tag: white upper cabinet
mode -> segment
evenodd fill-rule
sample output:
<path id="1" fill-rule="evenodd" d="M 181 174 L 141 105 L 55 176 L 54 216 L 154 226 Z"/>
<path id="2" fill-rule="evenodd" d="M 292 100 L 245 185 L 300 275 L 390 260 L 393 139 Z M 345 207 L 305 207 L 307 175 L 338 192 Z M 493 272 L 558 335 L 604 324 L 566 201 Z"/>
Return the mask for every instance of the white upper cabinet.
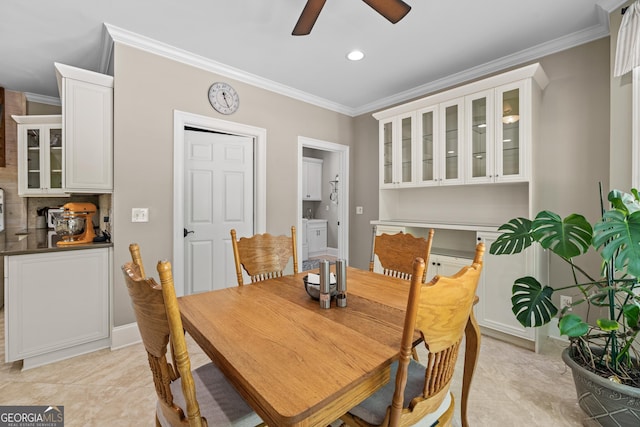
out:
<path id="1" fill-rule="evenodd" d="M 532 80 L 528 80 L 502 86 L 496 89 L 496 130 L 495 145 L 496 149 L 495 162 L 495 182 L 524 181 L 529 181 L 531 177 L 532 136 L 535 116 L 532 111 L 536 104 L 532 99 Z"/>
<path id="2" fill-rule="evenodd" d="M 12 116 L 18 125 L 18 196 L 31 196 L 45 197 L 50 196 L 65 196 L 63 178 L 63 156 L 62 119 L 60 115 L 34 116 Z"/>
<path id="3" fill-rule="evenodd" d="M 530 177 L 531 159 L 531 133 L 532 121 L 529 82 L 519 81 L 466 97 L 466 127 L 471 133 L 466 155 L 466 183 L 517 182 L 528 181 Z"/>
<path id="4" fill-rule="evenodd" d="M 57 63 L 55 65 L 62 105 L 63 135 L 65 150 L 64 162 L 65 180 L 65 191 L 72 193 L 109 193 L 113 191 L 113 77 Z"/>
<path id="5" fill-rule="evenodd" d="M 303 160 L 303 169 L 302 173 L 303 189 L 302 199 L 305 201 L 322 201 L 322 175 L 323 159 L 310 158 L 306 157 Z"/>
<path id="6" fill-rule="evenodd" d="M 380 188 L 398 188 L 414 186 L 454 185 L 505 182 L 525 182 L 531 179 L 531 156 L 537 109 L 541 92 L 549 82 L 539 63 L 528 66 L 465 85 L 383 111 L 375 113 L 374 117 L 379 120 L 380 144 Z"/>
<path id="7" fill-rule="evenodd" d="M 409 186 L 413 185 L 415 180 L 416 158 L 415 148 L 416 144 L 415 121 L 415 113 L 409 113 L 390 118 L 380 122 L 380 181 L 380 188 L 395 188 Z"/>

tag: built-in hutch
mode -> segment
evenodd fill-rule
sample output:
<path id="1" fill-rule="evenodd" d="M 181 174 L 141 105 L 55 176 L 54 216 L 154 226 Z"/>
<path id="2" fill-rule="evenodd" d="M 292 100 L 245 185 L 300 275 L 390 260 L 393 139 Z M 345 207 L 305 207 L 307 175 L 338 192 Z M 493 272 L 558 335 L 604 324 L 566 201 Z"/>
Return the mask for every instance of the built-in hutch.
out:
<path id="1" fill-rule="evenodd" d="M 532 175 L 532 162 L 535 148 L 539 103 L 548 79 L 540 64 L 533 64 L 528 66 L 464 85 L 372 114 L 379 122 L 379 220 L 372 222 L 378 233 L 404 232 L 426 237 L 430 228 L 436 229 L 427 274 L 430 280 L 435 274 L 450 275 L 471 262 L 476 243 L 484 242 L 486 247 L 482 277 L 477 292 L 480 299 L 474 310 L 484 333 L 513 341 L 533 349 L 538 347 L 540 330 L 521 327 L 511 310 L 511 288 L 515 279 L 529 274 L 540 277 L 547 270 L 546 259 L 542 252 L 532 249 L 520 255 L 496 256 L 489 254 L 489 247 L 499 234 L 497 226 L 516 216 L 532 217 L 536 177 Z"/>

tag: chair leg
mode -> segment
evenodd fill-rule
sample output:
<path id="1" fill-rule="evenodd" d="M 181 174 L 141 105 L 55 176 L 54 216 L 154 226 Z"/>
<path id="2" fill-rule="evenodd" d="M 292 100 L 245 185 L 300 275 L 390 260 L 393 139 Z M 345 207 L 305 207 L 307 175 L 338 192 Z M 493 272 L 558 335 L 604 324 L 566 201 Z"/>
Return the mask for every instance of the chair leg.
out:
<path id="1" fill-rule="evenodd" d="M 467 412 L 468 406 L 468 395 L 473 375 L 475 370 L 480 349 L 480 342 L 481 338 L 480 329 L 474 314 L 472 310 L 465 329 L 465 354 L 462 386 L 461 401 L 461 417 L 462 427 L 469 427 Z"/>
<path id="2" fill-rule="evenodd" d="M 439 418 L 437 423 L 436 423 L 438 427 L 451 427 L 453 418 L 454 417 L 455 403 L 454 397 L 452 393 L 450 393 L 451 397 L 451 402 L 448 408 Z"/>

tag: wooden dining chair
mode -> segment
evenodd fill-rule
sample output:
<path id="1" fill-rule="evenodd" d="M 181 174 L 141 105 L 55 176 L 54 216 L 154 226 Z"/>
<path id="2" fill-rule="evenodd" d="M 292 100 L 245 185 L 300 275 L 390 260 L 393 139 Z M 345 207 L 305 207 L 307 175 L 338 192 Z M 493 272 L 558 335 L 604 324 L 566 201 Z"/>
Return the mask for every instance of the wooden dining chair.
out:
<path id="1" fill-rule="evenodd" d="M 283 276 L 283 272 L 291 258 L 293 258 L 293 273 L 298 274 L 298 263 L 296 243 L 296 228 L 291 226 L 291 237 L 283 235 L 279 236 L 274 236 L 268 233 L 254 235 L 250 237 L 243 237 L 238 240 L 235 228 L 231 230 L 231 237 L 237 277 L 238 285 L 243 285 L 243 268 L 250 277 L 252 283 Z"/>
<path id="2" fill-rule="evenodd" d="M 157 268 L 160 278 L 161 286 L 157 284 L 153 278 L 143 278 L 138 264 L 131 262 L 126 263 L 122 268 L 140 332 L 147 354 L 158 399 L 156 410 L 156 426 L 216 426 L 220 425 L 235 426 L 250 426 L 263 425 L 260 418 L 237 392 L 215 365 L 208 363 L 192 371 L 174 286 L 170 262 L 158 262 Z M 169 342 L 171 346 L 173 364 L 167 361 L 166 355 Z M 140 424 L 145 424 L 144 420 L 139 420 Z"/>
<path id="3" fill-rule="evenodd" d="M 427 425 L 450 426 L 454 410 L 454 398 L 449 390 L 459 350 L 473 307 L 476 290 L 482 267 L 482 258 L 485 250 L 483 242 L 476 246 L 476 254 L 472 264 L 463 268 L 452 277 L 436 276 L 429 284 L 423 284 L 420 279 L 425 271 L 425 261 L 420 258 L 415 259 L 413 264 L 411 285 L 407 306 L 400 351 L 399 361 L 392 364 L 391 379 L 388 384 L 345 414 L 340 420 L 350 426 L 365 426 L 404 427 L 418 424 Z M 428 353 L 428 359 L 424 365 L 411 359 L 412 342 L 416 331 L 421 334 Z"/>
<path id="4" fill-rule="evenodd" d="M 383 269 L 383 274 L 411 281 L 413 265 L 413 260 L 417 257 L 424 259 L 425 263 L 429 261 L 430 254 L 434 231 L 430 228 L 427 238 L 415 237 L 413 235 L 404 233 L 390 234 L 385 233 L 378 235 L 374 227 L 371 256 L 369 267 L 370 271 L 374 272 L 375 257 L 377 256 Z M 422 281 L 426 282 L 426 269 L 422 277 Z"/>

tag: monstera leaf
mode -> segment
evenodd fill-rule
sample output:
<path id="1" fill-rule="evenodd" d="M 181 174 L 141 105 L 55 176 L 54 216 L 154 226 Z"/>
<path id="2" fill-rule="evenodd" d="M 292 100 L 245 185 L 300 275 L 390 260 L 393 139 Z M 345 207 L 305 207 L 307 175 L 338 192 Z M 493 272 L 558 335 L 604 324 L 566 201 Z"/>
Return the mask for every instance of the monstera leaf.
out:
<path id="1" fill-rule="evenodd" d="M 555 213 L 548 211 L 541 211 L 532 223 L 532 235 L 534 239 L 540 243 L 543 248 L 548 249 L 565 259 L 569 259 L 587 252 L 591 244 L 592 240 L 593 230 L 590 224 L 582 215 L 572 214 L 563 219 Z"/>
<path id="2" fill-rule="evenodd" d="M 615 268 L 620 271 L 626 270 L 628 273 L 636 277 L 640 276 L 640 211 L 635 211 L 629 214 L 624 210 L 618 209 L 614 209 L 604 213 L 602 220 L 595 225 L 595 231 L 593 244 L 599 250 L 601 255 L 604 260 L 609 260 L 614 259 Z"/>
<path id="3" fill-rule="evenodd" d="M 515 218 L 500 226 L 497 231 L 504 231 L 492 244 L 490 248 L 490 253 L 495 255 L 510 254 L 514 254 L 519 253 L 531 245 L 533 239 L 531 235 L 531 220 L 524 218 Z"/>
<path id="4" fill-rule="evenodd" d="M 589 331 L 590 328 L 588 324 L 583 321 L 580 317 L 574 314 L 569 314 L 562 317 L 559 322 L 559 327 L 561 335 L 566 335 L 569 337 L 578 337 L 586 335 Z"/>
<path id="5" fill-rule="evenodd" d="M 543 287 L 535 278 L 528 276 L 516 280 L 512 288 L 512 310 L 519 322 L 526 327 L 536 327 L 541 326 L 547 323 L 557 314 L 558 310 L 550 299 L 554 289 L 548 286 Z"/>
<path id="6" fill-rule="evenodd" d="M 631 193 L 627 193 L 617 190 L 612 190 L 608 195 L 608 199 L 614 209 L 621 210 L 629 214 L 634 212 L 640 210 L 640 196 L 636 189 L 632 189 Z"/>

